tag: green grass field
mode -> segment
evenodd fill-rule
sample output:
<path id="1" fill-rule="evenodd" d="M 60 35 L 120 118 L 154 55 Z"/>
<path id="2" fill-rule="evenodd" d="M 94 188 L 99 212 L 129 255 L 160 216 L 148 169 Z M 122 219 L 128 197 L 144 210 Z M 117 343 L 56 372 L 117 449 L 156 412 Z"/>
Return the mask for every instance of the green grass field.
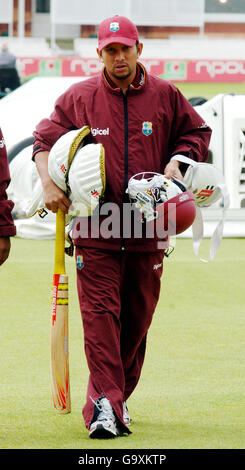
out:
<path id="1" fill-rule="evenodd" d="M 156 310 L 148 338 L 147 354 L 140 382 L 128 404 L 133 421 L 131 427 L 132 435 L 107 441 L 90 440 L 83 423 L 81 411 L 85 398 L 88 374 L 83 348 L 82 327 L 76 291 L 74 258 L 66 258 L 67 270 L 70 278 L 70 364 L 72 411 L 70 415 L 59 415 L 53 410 L 50 389 L 49 364 L 49 334 L 51 283 L 53 264 L 53 241 L 26 240 L 15 238 L 12 242 L 11 254 L 8 260 L 0 269 L 1 291 L 1 385 L 0 408 L 0 449 L 239 449 L 244 448 L 245 422 L 245 369 L 244 314 L 245 294 L 243 284 L 245 256 L 245 244 L 243 239 L 224 239 L 214 261 L 210 263 L 203 263 L 194 256 L 191 239 L 178 239 L 173 254 L 165 261 L 160 300 Z M 208 240 L 204 240 L 204 252 L 208 247 Z"/>
<path id="2" fill-rule="evenodd" d="M 226 93 L 245 94 L 245 83 L 235 83 L 231 82 L 231 83 L 227 82 L 219 83 L 212 82 L 208 83 L 200 83 L 176 82 L 175 84 L 188 100 L 193 97 L 203 97 L 209 99 L 218 94 L 222 93 Z"/>

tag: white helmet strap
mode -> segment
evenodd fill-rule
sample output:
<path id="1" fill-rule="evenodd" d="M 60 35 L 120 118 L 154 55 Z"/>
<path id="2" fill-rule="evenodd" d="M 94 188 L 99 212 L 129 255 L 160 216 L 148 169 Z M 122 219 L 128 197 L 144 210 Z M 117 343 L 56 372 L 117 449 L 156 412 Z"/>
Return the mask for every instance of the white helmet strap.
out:
<path id="1" fill-rule="evenodd" d="M 222 240 L 223 234 L 224 223 L 226 214 L 226 210 L 228 209 L 230 201 L 229 195 L 227 187 L 224 183 L 219 183 L 215 186 L 220 189 L 221 195 L 223 199 L 223 208 L 221 217 L 218 222 L 216 227 L 211 237 L 210 243 L 210 247 L 209 260 L 204 259 L 199 257 L 199 251 L 200 247 L 204 234 L 203 218 L 202 213 L 200 207 L 196 206 L 196 217 L 192 226 L 193 240 L 193 249 L 195 254 L 201 261 L 206 262 L 213 260 Z M 181 155 L 176 155 L 170 159 L 175 160 L 185 163 L 194 167 L 198 166 L 198 162 L 195 161 L 185 156 Z"/>

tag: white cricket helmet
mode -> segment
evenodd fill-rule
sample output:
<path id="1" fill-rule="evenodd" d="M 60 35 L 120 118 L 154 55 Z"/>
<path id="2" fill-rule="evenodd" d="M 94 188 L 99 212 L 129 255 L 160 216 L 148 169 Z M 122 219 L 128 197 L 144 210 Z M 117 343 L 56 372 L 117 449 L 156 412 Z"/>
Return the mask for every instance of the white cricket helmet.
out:
<path id="1" fill-rule="evenodd" d="M 129 181 L 128 184 L 127 192 L 131 201 L 135 203 L 136 207 L 141 208 L 141 200 L 145 210 L 146 208 L 145 204 L 148 200 L 151 206 L 153 206 L 153 203 L 158 203 L 165 202 L 183 192 L 183 191 L 178 184 L 161 174 L 153 172 L 143 172 L 135 174 Z M 149 220 L 150 212 L 146 218 Z"/>
<path id="2" fill-rule="evenodd" d="M 161 174 L 149 172 L 135 174 L 129 181 L 127 191 L 130 200 L 140 212 L 142 215 L 142 221 L 149 222 L 157 218 L 163 220 L 163 226 L 168 228 L 168 235 L 175 235 L 183 232 L 193 223 L 196 213 L 193 194 L 187 190 L 184 184 L 176 179 L 170 179 Z"/>

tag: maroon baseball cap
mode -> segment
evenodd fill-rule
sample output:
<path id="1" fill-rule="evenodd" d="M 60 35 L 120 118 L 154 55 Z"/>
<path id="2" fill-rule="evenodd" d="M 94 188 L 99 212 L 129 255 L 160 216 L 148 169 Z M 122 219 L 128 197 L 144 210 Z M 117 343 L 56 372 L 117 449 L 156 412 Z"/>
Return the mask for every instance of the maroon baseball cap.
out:
<path id="1" fill-rule="evenodd" d="M 104 20 L 100 25 L 98 31 L 98 47 L 100 51 L 109 44 L 114 43 L 119 43 L 123 44 L 127 46 L 131 46 L 135 45 L 136 41 L 139 41 L 138 32 L 136 27 L 134 23 L 127 18 L 119 15 L 114 16 Z"/>

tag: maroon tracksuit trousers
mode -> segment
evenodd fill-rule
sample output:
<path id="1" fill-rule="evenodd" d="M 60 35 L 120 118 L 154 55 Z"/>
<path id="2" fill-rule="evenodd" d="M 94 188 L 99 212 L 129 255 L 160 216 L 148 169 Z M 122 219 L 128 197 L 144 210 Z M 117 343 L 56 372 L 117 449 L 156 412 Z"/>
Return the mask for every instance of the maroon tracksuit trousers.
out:
<path id="1" fill-rule="evenodd" d="M 110 251 L 93 248 L 76 247 L 76 256 L 83 256 L 83 265 L 77 268 L 77 287 L 83 324 L 85 352 L 90 373 L 87 394 L 87 399 L 83 412 L 86 427 L 89 428 L 93 417 L 94 409 L 94 404 L 90 397 L 94 400 L 100 397 L 103 392 L 110 402 L 117 416 L 122 431 L 130 433 L 123 421 L 123 413 L 122 404 L 131 394 L 138 383 L 145 355 L 147 332 L 150 326 L 160 292 L 160 280 L 162 272 L 163 252 L 128 252 Z"/>

